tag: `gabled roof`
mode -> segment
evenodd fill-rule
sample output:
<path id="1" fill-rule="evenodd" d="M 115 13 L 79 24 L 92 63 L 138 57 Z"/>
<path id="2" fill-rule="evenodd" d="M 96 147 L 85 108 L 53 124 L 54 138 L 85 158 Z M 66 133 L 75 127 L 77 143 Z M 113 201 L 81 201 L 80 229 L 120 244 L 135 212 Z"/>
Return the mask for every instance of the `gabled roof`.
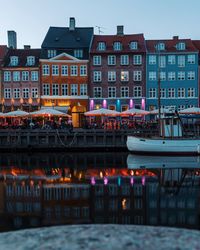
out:
<path id="1" fill-rule="evenodd" d="M 41 51 L 41 49 L 9 49 L 9 50 L 5 58 L 4 63 L 4 67 L 37 67 L 39 66 L 39 62 Z M 10 57 L 13 56 L 17 56 L 19 58 L 19 62 L 17 66 L 10 66 Z M 32 66 L 27 66 L 27 57 L 30 56 L 34 56 L 35 58 L 35 64 Z"/>
<path id="2" fill-rule="evenodd" d="M 50 27 L 46 35 L 41 47 L 44 48 L 49 48 L 53 49 L 60 48 L 66 49 L 75 48 L 89 48 L 90 46 L 92 37 L 94 32 L 92 27 L 83 28 L 81 27 L 77 28 L 77 26 L 74 31 L 70 31 L 68 27 Z"/>
<path id="3" fill-rule="evenodd" d="M 198 49 L 200 53 L 200 40 L 192 40 L 192 42 L 196 48 L 197 49 Z"/>
<path id="4" fill-rule="evenodd" d="M 0 60 L 1 62 L 4 58 L 8 50 L 8 47 L 5 45 L 0 45 Z"/>
<path id="5" fill-rule="evenodd" d="M 78 62 L 82 62 L 84 61 L 85 62 L 89 60 L 79 59 L 67 53 L 64 52 L 54 57 L 47 59 L 41 59 L 41 61 L 46 61 L 44 62 L 49 61 L 49 62 L 53 61 L 53 62 L 57 60 L 60 61 L 69 61 Z"/>
<path id="6" fill-rule="evenodd" d="M 94 35 L 92 44 L 91 49 L 91 53 L 101 52 L 102 53 L 111 52 L 115 53 L 128 52 L 136 52 L 134 53 L 141 52 L 146 52 L 144 35 L 142 34 L 130 34 L 126 35 Z M 123 50 L 121 51 L 115 51 L 113 50 L 113 46 L 114 42 L 121 42 L 122 44 Z M 104 51 L 98 51 L 97 48 L 99 42 L 105 42 L 106 46 L 106 50 Z M 130 42 L 133 42 L 131 41 L 138 42 L 138 49 L 136 50 L 131 50 L 129 46 Z"/>

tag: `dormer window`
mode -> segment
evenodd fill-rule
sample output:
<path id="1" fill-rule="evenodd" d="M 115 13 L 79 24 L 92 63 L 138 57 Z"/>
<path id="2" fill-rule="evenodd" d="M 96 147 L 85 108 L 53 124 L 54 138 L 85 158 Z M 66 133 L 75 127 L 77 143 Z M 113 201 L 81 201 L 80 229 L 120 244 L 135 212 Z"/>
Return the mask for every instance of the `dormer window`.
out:
<path id="1" fill-rule="evenodd" d="M 185 50 L 186 48 L 186 47 L 185 43 L 181 42 L 177 44 L 176 47 L 178 50 Z"/>
<path id="2" fill-rule="evenodd" d="M 115 51 L 119 51 L 122 50 L 122 44 L 119 42 L 114 42 L 113 47 L 113 48 Z"/>
<path id="3" fill-rule="evenodd" d="M 98 44 L 98 48 L 96 48 L 100 51 L 102 51 L 106 50 L 106 46 L 105 42 L 99 42 Z"/>
<path id="4" fill-rule="evenodd" d="M 74 52 L 74 57 L 79 58 L 83 58 L 83 50 L 81 49 L 75 49 Z"/>
<path id="5" fill-rule="evenodd" d="M 160 50 L 165 50 L 165 44 L 163 43 L 158 43 L 157 45 L 157 49 Z"/>
<path id="6" fill-rule="evenodd" d="M 27 59 L 27 66 L 31 66 L 35 65 L 35 57 L 33 56 L 28 56 Z"/>
<path id="7" fill-rule="evenodd" d="M 48 58 L 51 58 L 56 56 L 56 50 L 48 50 Z"/>
<path id="8" fill-rule="evenodd" d="M 10 66 L 17 66 L 18 64 L 18 57 L 16 56 L 11 56 L 10 59 Z"/>
<path id="9" fill-rule="evenodd" d="M 138 48 L 138 42 L 134 41 L 130 42 L 130 46 L 129 44 L 131 50 L 137 50 Z"/>

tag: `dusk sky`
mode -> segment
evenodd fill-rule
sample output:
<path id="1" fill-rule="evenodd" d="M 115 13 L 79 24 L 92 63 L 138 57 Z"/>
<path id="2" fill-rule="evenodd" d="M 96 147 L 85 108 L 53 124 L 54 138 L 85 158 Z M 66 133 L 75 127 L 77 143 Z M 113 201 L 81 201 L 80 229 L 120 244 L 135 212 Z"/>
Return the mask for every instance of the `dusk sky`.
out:
<path id="1" fill-rule="evenodd" d="M 200 39 L 200 33 L 199 29 L 200 19 L 199 10 L 200 12 L 200 0 L 114 0 L 28 0 L 0 0 L 1 11 L 0 18 L 0 44 L 7 44 L 7 30 L 15 30 L 17 33 L 17 38 L 18 48 L 22 48 L 24 44 L 28 44 L 35 48 L 39 48 L 50 26 L 64 27 L 69 25 L 69 17 L 75 17 L 76 21 L 76 26 L 83 27 L 94 27 L 95 34 L 98 34 L 98 26 L 102 27 L 103 34 L 116 34 L 116 25 L 124 25 L 125 34 L 144 33 L 146 39 L 159 39 L 170 38 L 175 35 L 178 35 L 182 38 Z"/>

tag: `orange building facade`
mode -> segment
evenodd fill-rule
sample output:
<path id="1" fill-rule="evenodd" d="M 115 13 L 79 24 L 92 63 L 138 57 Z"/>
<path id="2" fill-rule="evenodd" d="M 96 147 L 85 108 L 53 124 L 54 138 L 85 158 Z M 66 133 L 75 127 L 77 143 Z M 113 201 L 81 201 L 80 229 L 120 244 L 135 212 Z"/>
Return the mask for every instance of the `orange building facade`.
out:
<path id="1" fill-rule="evenodd" d="M 88 60 L 81 60 L 74 57 L 65 53 L 63 53 L 55 57 L 48 59 L 40 59 L 41 71 L 41 107 L 44 108 L 51 107 L 69 114 L 72 115 L 72 121 L 74 127 L 79 127 L 83 125 L 84 118 L 84 114 L 88 109 Z"/>

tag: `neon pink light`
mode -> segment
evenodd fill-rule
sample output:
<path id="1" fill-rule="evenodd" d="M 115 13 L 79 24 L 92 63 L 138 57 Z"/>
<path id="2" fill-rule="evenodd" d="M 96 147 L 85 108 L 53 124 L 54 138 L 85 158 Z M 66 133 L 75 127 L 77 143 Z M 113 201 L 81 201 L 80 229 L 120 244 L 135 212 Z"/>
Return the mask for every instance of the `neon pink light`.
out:
<path id="1" fill-rule="evenodd" d="M 91 185 L 95 185 L 96 183 L 95 178 L 93 177 L 91 177 Z"/>
<path id="2" fill-rule="evenodd" d="M 143 176 L 142 179 L 142 184 L 144 187 L 145 183 L 145 176 Z"/>
<path id="3" fill-rule="evenodd" d="M 93 110 L 94 108 L 94 100 L 90 100 L 90 110 Z"/>
<path id="4" fill-rule="evenodd" d="M 134 182 L 134 178 L 132 176 L 130 182 L 133 187 Z"/>
<path id="5" fill-rule="evenodd" d="M 104 98 L 103 103 L 103 108 L 107 108 L 107 102 Z"/>
<path id="6" fill-rule="evenodd" d="M 104 177 L 104 185 L 107 185 L 108 183 L 108 178 L 106 177 Z"/>
<path id="7" fill-rule="evenodd" d="M 129 106 L 130 109 L 134 107 L 134 104 L 133 99 L 130 99 Z"/>
<path id="8" fill-rule="evenodd" d="M 145 99 L 143 97 L 142 100 L 141 105 L 143 110 L 145 110 Z"/>

